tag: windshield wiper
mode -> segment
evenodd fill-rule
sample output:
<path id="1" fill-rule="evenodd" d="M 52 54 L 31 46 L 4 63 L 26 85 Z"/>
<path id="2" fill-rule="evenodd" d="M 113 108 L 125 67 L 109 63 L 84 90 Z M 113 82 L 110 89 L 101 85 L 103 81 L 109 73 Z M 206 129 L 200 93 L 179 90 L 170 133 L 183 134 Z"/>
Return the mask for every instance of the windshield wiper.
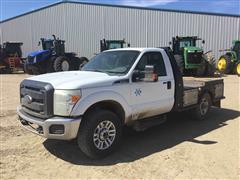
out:
<path id="1" fill-rule="evenodd" d="M 85 71 L 89 71 L 98 72 L 106 73 L 107 72 L 96 69 L 89 69 Z"/>
<path id="2" fill-rule="evenodd" d="M 111 73 L 120 74 L 124 74 L 124 72 L 116 71 L 106 71 L 104 72 Z"/>

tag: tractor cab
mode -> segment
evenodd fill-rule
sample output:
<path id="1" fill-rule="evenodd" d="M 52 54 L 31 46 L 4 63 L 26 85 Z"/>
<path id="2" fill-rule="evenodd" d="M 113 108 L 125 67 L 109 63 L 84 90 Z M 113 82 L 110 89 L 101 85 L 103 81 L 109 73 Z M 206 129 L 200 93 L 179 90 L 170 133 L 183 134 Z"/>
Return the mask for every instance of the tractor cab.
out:
<path id="1" fill-rule="evenodd" d="M 13 56 L 22 57 L 22 53 L 21 46 L 24 44 L 20 42 L 6 42 L 4 43 L 3 44 L 1 48 L 2 49 L 1 52 L 7 56 L 9 57 Z"/>
<path id="2" fill-rule="evenodd" d="M 126 43 L 124 39 L 122 40 L 108 40 L 102 39 L 104 40 L 100 40 L 100 50 L 101 52 L 107 50 L 112 49 L 123 48 Z M 128 44 L 128 47 L 130 47 L 130 44 Z"/>
<path id="3" fill-rule="evenodd" d="M 172 42 L 172 47 L 174 54 L 179 54 L 183 53 L 184 48 L 192 47 L 196 47 L 196 41 L 199 39 L 195 36 L 191 37 L 180 37 L 176 36 L 178 37 L 173 37 Z"/>
<path id="4" fill-rule="evenodd" d="M 60 40 L 59 38 L 56 39 L 55 35 L 53 35 L 53 39 L 47 39 L 41 38 L 41 42 L 39 42 L 39 45 L 42 44 L 42 48 L 43 50 L 47 50 L 52 52 L 52 54 L 57 55 L 64 55 L 65 51 L 65 42 L 64 40 Z"/>
<path id="5" fill-rule="evenodd" d="M 0 48 L 0 73 L 12 73 L 12 72 L 20 69 L 22 70 L 23 61 L 22 54 L 21 46 L 24 44 L 20 42 L 6 42 L 2 44 Z"/>

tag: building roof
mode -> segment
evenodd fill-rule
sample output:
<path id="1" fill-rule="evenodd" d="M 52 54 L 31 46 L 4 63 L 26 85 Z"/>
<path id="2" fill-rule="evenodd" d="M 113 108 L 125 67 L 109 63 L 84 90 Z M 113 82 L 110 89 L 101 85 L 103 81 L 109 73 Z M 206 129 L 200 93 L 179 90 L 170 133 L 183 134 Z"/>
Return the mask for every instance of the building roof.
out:
<path id="1" fill-rule="evenodd" d="M 0 22 L 1 23 L 15 19 L 19 17 L 34 13 L 35 12 L 55 6 L 60 5 L 58 4 L 70 3 L 77 4 L 90 5 L 97 6 L 114 7 L 122 8 L 139 9 L 144 10 L 161 11 L 170 12 L 185 13 L 192 14 L 209 15 L 218 16 L 235 17 L 240 17 L 240 15 L 234 14 L 219 13 L 205 12 L 194 11 L 182 10 L 163 9 L 159 8 L 138 7 L 132 6 L 119 5 L 115 5 L 96 3 L 82 2 L 74 1 L 62 0 L 64 1 L 57 2 L 47 6 L 31 11 L 22 14 L 11 18 L 6 19 Z"/>

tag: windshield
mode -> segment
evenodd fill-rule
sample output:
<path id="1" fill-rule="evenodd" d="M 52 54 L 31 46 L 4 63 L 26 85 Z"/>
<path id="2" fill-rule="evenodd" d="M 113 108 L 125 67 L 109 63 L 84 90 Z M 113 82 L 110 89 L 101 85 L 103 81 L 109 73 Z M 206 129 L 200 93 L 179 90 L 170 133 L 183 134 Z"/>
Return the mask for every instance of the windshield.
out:
<path id="1" fill-rule="evenodd" d="M 53 46 L 53 41 L 51 40 L 47 40 L 42 42 L 43 44 L 42 43 L 43 49 L 44 50 L 51 50 L 51 49 Z"/>
<path id="2" fill-rule="evenodd" d="M 128 72 L 132 65 L 134 63 L 140 52 L 138 51 L 126 51 L 122 50 L 124 51 L 115 51 L 103 52 L 99 54 L 90 60 L 90 62 L 85 65 L 82 69 L 84 71 L 91 71 L 102 72 L 110 74 L 125 74 Z"/>
<path id="3" fill-rule="evenodd" d="M 185 47 L 194 46 L 193 43 L 193 41 L 191 40 L 184 40 L 180 41 L 180 48 Z"/>

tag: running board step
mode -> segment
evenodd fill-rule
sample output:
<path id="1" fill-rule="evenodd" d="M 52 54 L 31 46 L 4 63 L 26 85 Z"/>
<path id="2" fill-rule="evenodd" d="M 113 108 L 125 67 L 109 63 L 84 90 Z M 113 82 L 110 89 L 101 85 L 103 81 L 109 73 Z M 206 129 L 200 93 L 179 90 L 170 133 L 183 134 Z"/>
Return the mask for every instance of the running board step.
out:
<path id="1" fill-rule="evenodd" d="M 159 115 L 161 116 L 157 116 L 145 119 L 138 120 L 134 123 L 133 128 L 134 130 L 139 131 L 143 131 L 151 127 L 159 125 L 165 122 L 166 122 L 167 118 L 167 115 Z"/>

